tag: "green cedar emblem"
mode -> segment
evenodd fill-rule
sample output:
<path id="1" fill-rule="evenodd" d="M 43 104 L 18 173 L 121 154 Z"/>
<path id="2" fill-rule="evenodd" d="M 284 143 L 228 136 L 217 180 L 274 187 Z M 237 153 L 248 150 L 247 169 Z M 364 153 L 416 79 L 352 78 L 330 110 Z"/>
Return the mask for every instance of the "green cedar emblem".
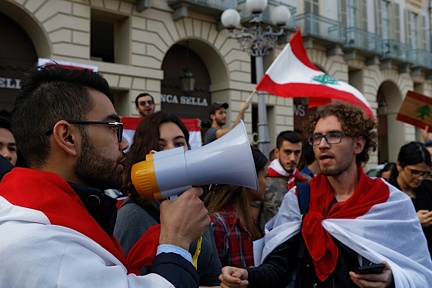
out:
<path id="1" fill-rule="evenodd" d="M 319 82 L 323 84 L 337 84 L 338 82 L 338 80 L 326 74 L 321 74 L 323 75 L 319 75 L 312 78 L 313 81 Z"/>
<path id="2" fill-rule="evenodd" d="M 416 110 L 416 113 L 418 113 L 417 118 L 424 120 L 425 117 L 430 117 L 431 111 L 431 109 L 429 105 L 424 105 L 420 107 Z"/>

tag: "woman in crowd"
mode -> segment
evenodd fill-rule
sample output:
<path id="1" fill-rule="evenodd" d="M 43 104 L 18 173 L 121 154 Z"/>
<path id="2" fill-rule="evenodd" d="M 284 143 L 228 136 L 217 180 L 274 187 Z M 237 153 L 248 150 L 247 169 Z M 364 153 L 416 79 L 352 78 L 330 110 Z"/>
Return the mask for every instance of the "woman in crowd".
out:
<path id="1" fill-rule="evenodd" d="M 391 177 L 392 171 L 394 171 L 395 167 L 396 167 L 396 163 L 392 162 L 387 162 L 384 166 L 382 170 L 380 171 L 379 176 L 380 177 L 384 178 L 387 181 L 389 181 Z"/>
<path id="2" fill-rule="evenodd" d="M 172 114 L 168 114 L 162 111 L 158 111 L 150 115 L 139 123 L 134 136 L 132 145 L 126 155 L 122 192 L 130 197 L 128 198 L 119 209 L 114 234 L 119 241 L 128 260 L 127 253 L 134 250 L 134 246 L 140 238 L 150 227 L 154 228 L 156 224 L 160 223 L 159 216 L 159 206 L 160 202 L 140 196 L 133 186 L 131 179 L 131 168 L 134 164 L 145 160 L 145 156 L 153 150 L 157 151 L 161 151 L 178 147 L 183 147 L 185 151 L 189 151 L 189 133 L 186 127 L 178 117 Z M 201 286 L 219 286 L 220 284 L 218 277 L 221 271 L 221 265 L 217 253 L 213 237 L 213 233 L 209 227 L 205 234 L 194 242 L 190 247 L 189 251 L 193 257 L 193 262 L 199 274 Z M 141 274 L 147 274 L 151 272 L 151 263 L 140 269 Z M 154 239 L 158 242 L 159 238 Z"/>
<path id="3" fill-rule="evenodd" d="M 393 185 L 408 195 L 411 199 L 413 203 L 427 240 L 429 249 L 429 252 L 432 252 L 432 191 L 429 190 L 424 182 L 431 174 L 431 169 L 432 163 L 430 154 L 422 142 L 409 142 L 401 147 L 398 156 L 396 167 L 391 176 L 389 183 Z"/>
<path id="4" fill-rule="evenodd" d="M 258 213 L 252 213 L 257 210 L 250 205 L 251 202 L 263 200 L 266 188 L 266 176 L 268 160 L 258 149 L 252 148 L 252 153 L 258 178 L 258 190 L 243 187 L 234 185 L 225 185 L 221 187 L 216 192 L 208 194 L 204 202 L 207 206 L 214 228 L 214 235 L 219 256 L 222 266 L 249 267 L 254 265 L 253 251 L 252 242 L 264 236 L 262 227 L 258 223 Z"/>

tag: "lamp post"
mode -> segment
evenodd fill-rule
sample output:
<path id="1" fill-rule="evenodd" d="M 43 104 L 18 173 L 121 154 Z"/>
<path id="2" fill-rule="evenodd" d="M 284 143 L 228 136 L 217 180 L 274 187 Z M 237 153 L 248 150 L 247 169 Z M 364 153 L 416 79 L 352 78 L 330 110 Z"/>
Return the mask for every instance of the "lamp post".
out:
<path id="1" fill-rule="evenodd" d="M 234 29 L 240 26 L 240 15 L 235 9 L 228 9 L 223 12 L 221 18 L 222 25 L 229 30 L 229 37 L 237 40 L 242 50 L 248 52 L 251 56 L 255 57 L 256 76 L 257 82 L 264 76 L 263 60 L 263 56 L 267 55 L 274 47 L 278 37 L 284 34 L 284 27 L 290 18 L 290 10 L 285 6 L 279 6 L 274 9 L 272 14 L 274 23 L 279 27 L 279 31 L 274 31 L 269 24 L 264 30 L 263 24 L 262 13 L 265 9 L 267 5 L 267 0 L 246 0 L 246 9 L 252 13 L 252 19 L 249 23 L 251 24 L 250 28 L 243 27 L 240 33 L 235 33 Z M 258 92 L 258 147 L 264 155 L 269 155 L 270 149 L 270 145 L 265 96 L 264 92 Z"/>

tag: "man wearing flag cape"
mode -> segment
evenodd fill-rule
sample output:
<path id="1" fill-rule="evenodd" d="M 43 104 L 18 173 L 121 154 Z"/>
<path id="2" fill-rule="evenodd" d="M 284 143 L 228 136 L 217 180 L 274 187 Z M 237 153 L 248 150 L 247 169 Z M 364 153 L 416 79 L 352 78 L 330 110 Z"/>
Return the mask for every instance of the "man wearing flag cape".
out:
<path id="1" fill-rule="evenodd" d="M 312 146 L 321 171 L 310 182 L 310 201 L 307 209 L 301 214 L 298 195 L 299 190 L 295 187 L 288 192 L 277 215 L 266 226 L 267 233 L 259 267 L 243 269 L 228 266 L 223 268 L 220 278 L 222 287 L 284 287 L 293 281 L 295 274 L 295 287 L 395 287 L 399 288 L 416 287 L 432 287 L 432 263 L 427 248 L 427 244 L 410 198 L 380 178 L 370 178 L 363 171 L 362 167 L 369 159 L 369 152 L 376 149 L 376 123 L 370 116 L 366 116 L 361 108 L 347 103 L 337 102 L 325 106 L 314 114 L 307 123 L 304 132 Z M 360 266 L 381 262 L 385 264 L 385 268 L 380 274 L 356 274 L 356 269 Z"/>
<path id="2" fill-rule="evenodd" d="M 192 256 L 187 250 L 192 242 L 206 230 L 210 222 L 208 213 L 199 197 L 202 193 L 202 188 L 191 188 L 173 201 L 164 201 L 160 207 L 160 218 L 161 226 L 158 245 L 152 264 L 152 273 L 142 276 L 133 273 L 135 269 L 129 264 L 140 260 L 127 261 L 121 248 L 113 233 L 117 213 L 116 200 L 105 194 L 105 189 L 121 187 L 125 156 L 123 152 L 129 144 L 122 136 L 122 123 L 114 108 L 107 81 L 102 76 L 87 69 L 73 69 L 57 65 L 36 67 L 26 74 L 26 79 L 18 94 L 12 118 L 12 128 L 18 144 L 30 168 L 15 168 L 6 174 L 0 184 L 0 287 L 74 287 L 87 288 L 102 287 L 107 288 L 130 287 L 198 287 L 199 276 L 192 263 Z"/>

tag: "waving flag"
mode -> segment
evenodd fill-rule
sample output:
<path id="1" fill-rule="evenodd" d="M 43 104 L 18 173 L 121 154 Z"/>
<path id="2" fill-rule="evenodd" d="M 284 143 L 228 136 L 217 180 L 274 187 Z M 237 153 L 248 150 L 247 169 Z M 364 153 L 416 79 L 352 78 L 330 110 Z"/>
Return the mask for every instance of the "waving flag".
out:
<path id="1" fill-rule="evenodd" d="M 338 80 L 324 73 L 314 66 L 307 56 L 306 51 L 304 47 L 300 30 L 298 30 L 280 54 L 274 61 L 256 87 L 256 91 L 264 91 L 276 95 L 288 98 L 309 98 L 309 108 L 323 105 L 338 100 L 345 101 L 362 107 L 368 115 L 374 117 L 373 111 L 362 93 L 354 87 L 344 82 Z"/>

